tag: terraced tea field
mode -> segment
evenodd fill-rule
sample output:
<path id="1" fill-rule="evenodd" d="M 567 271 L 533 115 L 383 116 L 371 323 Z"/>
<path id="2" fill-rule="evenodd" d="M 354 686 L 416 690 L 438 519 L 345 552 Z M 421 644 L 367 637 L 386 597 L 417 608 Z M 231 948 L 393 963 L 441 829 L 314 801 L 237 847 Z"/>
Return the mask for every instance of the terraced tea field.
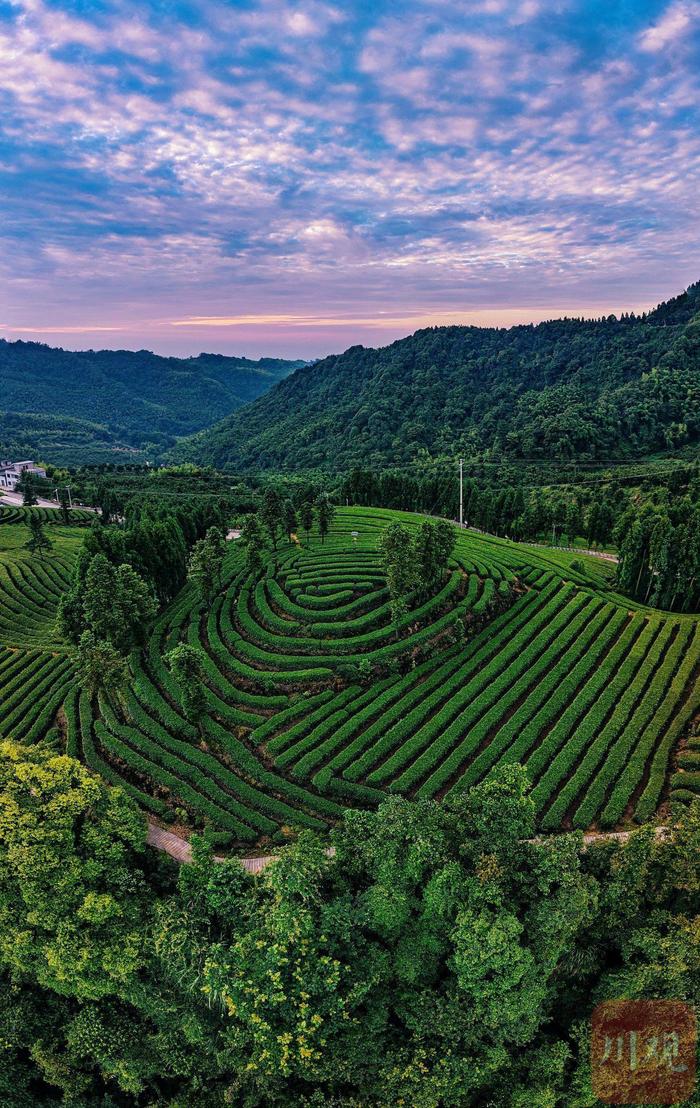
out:
<path id="1" fill-rule="evenodd" d="M 51 528 L 60 541 L 43 565 L 4 543 L 2 584 L 9 601 L 0 624 L 0 733 L 31 742 L 55 736 L 57 722 L 68 749 L 114 783 L 120 783 L 153 815 L 210 825 L 235 842 L 279 841 L 290 827 L 322 828 L 339 817 L 345 806 L 375 806 L 387 792 L 427 798 L 453 797 L 509 761 L 527 766 L 542 828 L 609 826 L 652 818 L 669 789 L 681 800 L 700 792 L 700 741 L 692 740 L 675 756 L 700 706 L 700 621 L 695 617 L 669 616 L 633 604 L 614 592 L 610 580 L 614 566 L 591 557 L 551 552 L 467 532 L 459 535 L 450 574 L 430 599 L 395 627 L 390 624 L 388 593 L 377 553 L 381 532 L 393 518 L 412 524 L 419 517 L 370 509 L 341 509 L 325 545 L 315 535 L 301 545 L 280 544 L 257 581 L 247 577 L 239 545 L 231 542 L 221 592 L 207 609 L 189 585 L 155 623 L 146 650 L 131 657 L 133 681 L 122 697 L 90 699 L 75 685 L 70 660 L 51 640 L 52 614 L 80 533 Z M 200 730 L 185 720 L 163 654 L 183 640 L 204 650 L 207 711 Z M 0 543 L 9 535 L 27 528 L 0 526 Z"/>

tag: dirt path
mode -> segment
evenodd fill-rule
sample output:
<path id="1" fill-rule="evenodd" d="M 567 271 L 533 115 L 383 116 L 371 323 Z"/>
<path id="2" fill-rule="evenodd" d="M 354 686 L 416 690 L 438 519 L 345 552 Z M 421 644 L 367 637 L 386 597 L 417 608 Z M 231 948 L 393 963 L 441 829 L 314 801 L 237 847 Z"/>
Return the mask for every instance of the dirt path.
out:
<path id="1" fill-rule="evenodd" d="M 192 861 L 192 848 L 186 839 L 149 822 L 148 827 L 147 842 L 156 849 L 163 851 L 180 863 L 188 863 Z M 274 853 L 253 857 L 246 857 L 237 859 L 248 873 L 259 873 L 278 858 Z M 608 840 L 626 842 L 633 832 L 628 831 L 620 832 L 586 832 L 583 837 L 584 846 L 600 841 Z M 661 839 L 669 835 L 669 828 L 661 826 L 654 829 L 655 837 Z M 336 853 L 332 847 L 325 852 L 331 857 Z M 221 862 L 227 860 L 215 854 L 215 860 Z M 542 842 L 541 838 L 530 841 Z"/>
<path id="2" fill-rule="evenodd" d="M 188 863 L 192 861 L 192 848 L 187 840 L 150 822 L 148 826 L 147 841 L 150 845 L 168 854 L 180 863 Z M 271 862 L 275 860 L 276 855 L 264 855 L 259 857 L 239 858 L 241 865 L 250 873 L 259 873 Z M 226 860 L 220 856 L 214 856 L 217 862 Z"/>

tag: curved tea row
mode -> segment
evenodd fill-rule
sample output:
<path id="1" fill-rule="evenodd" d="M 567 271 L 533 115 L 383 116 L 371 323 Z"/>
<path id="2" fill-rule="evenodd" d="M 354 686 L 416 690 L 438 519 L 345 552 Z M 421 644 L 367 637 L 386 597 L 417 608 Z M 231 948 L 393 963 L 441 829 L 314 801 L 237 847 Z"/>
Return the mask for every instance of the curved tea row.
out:
<path id="1" fill-rule="evenodd" d="M 257 580 L 246 575 L 241 549 L 232 543 L 218 597 L 207 609 L 189 586 L 157 620 L 146 650 L 132 657 L 133 680 L 125 695 L 93 702 L 77 689 L 65 657 L 54 687 L 32 655 L 26 654 L 27 682 L 36 681 L 47 734 L 58 725 L 68 747 L 109 780 L 121 784 L 154 815 L 215 827 L 223 839 L 250 842 L 284 838 L 290 827 L 320 828 L 334 821 L 347 805 L 374 806 L 388 791 L 419 797 L 450 798 L 510 761 L 526 764 L 543 828 L 612 826 L 628 818 L 647 819 L 664 798 L 671 756 L 698 709 L 699 621 L 631 607 L 611 590 L 603 568 L 587 560 L 461 532 L 448 575 L 397 626 L 391 624 L 389 598 L 378 555 L 378 539 L 389 520 L 418 518 L 368 509 L 342 509 L 326 542 L 280 543 Z M 180 709 L 177 689 L 162 656 L 181 640 L 202 650 L 207 711 L 199 727 L 188 722 Z M 681 800 L 700 784 L 700 755 L 690 747 L 680 758 L 673 788 Z M 41 728 L 32 716 L 25 732 L 41 739 Z"/>

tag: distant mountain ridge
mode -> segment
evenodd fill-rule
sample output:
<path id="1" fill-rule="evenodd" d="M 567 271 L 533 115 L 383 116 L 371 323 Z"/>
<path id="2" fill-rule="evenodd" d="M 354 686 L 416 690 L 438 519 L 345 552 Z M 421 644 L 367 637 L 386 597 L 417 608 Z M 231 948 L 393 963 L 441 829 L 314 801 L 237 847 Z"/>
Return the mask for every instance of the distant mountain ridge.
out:
<path id="1" fill-rule="evenodd" d="M 378 350 L 357 346 L 297 370 L 255 402 L 178 445 L 171 456 L 239 470 L 303 470 L 317 467 L 340 470 L 358 466 L 403 465 L 422 457 L 519 458 L 555 460 L 624 458 L 697 443 L 700 433 L 700 282 L 648 314 L 596 319 L 565 319 L 504 329 L 454 326 L 427 328 Z"/>
<path id="2" fill-rule="evenodd" d="M 69 351 L 39 343 L 0 339 L 0 409 L 0 454 L 23 453 L 46 455 L 49 448 L 54 452 L 48 460 L 77 464 L 91 454 L 91 444 L 100 460 L 111 454 L 120 461 L 157 456 L 179 438 L 208 426 L 262 394 L 289 373 L 306 364 L 302 361 L 265 358 L 255 361 L 246 358 L 204 353 L 190 358 L 163 357 L 146 350 Z M 57 422 L 66 419 L 63 436 Z M 50 431 L 47 443 L 42 437 Z"/>

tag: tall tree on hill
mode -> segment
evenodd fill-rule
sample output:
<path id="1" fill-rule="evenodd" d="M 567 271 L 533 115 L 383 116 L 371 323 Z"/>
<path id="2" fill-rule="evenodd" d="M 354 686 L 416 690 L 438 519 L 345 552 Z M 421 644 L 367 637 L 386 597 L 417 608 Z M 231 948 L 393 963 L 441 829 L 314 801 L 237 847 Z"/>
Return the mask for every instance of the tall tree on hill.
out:
<path id="1" fill-rule="evenodd" d="M 100 509 L 102 524 L 106 526 L 117 515 L 120 506 L 118 498 L 114 490 L 111 485 L 104 481 L 99 481 L 95 491 L 95 506 Z"/>
<path id="2" fill-rule="evenodd" d="M 425 593 L 434 587 L 445 571 L 456 540 L 455 527 L 444 519 L 436 522 L 425 520 L 418 526 L 413 542 L 416 578 L 419 589 Z"/>
<path id="3" fill-rule="evenodd" d="M 109 642 L 119 654 L 125 655 L 135 645 L 143 641 L 150 621 L 156 613 L 156 604 L 151 590 L 147 584 L 129 565 L 114 566 L 104 554 L 95 554 L 89 561 L 84 575 L 62 599 L 59 605 L 58 624 L 61 633 L 76 645 L 85 629 L 91 631 L 97 640 Z"/>
<path id="4" fill-rule="evenodd" d="M 204 656 L 202 650 L 184 643 L 179 645 L 165 655 L 165 662 L 172 673 L 178 687 L 181 707 L 185 716 L 190 722 L 199 724 L 207 706 L 203 680 L 204 672 L 203 666 Z"/>
<path id="5" fill-rule="evenodd" d="M 70 523 L 70 510 L 69 495 L 67 489 L 63 488 L 58 490 L 59 510 L 63 521 L 66 525 Z"/>
<path id="6" fill-rule="evenodd" d="M 298 524 L 296 512 L 293 502 L 289 499 L 284 502 L 285 522 L 285 528 L 290 544 L 292 541 L 292 536 L 296 534 Z"/>
<path id="7" fill-rule="evenodd" d="M 317 506 L 319 534 L 322 542 L 325 542 L 325 538 L 328 533 L 335 514 L 335 507 L 326 494 L 322 494 L 317 501 Z"/>
<path id="8" fill-rule="evenodd" d="M 567 536 L 568 544 L 573 546 L 577 537 L 583 533 L 584 527 L 583 517 L 580 503 L 577 499 L 573 499 L 568 502 L 565 510 L 564 523 L 564 530 Z"/>
<path id="9" fill-rule="evenodd" d="M 241 536 L 240 541 L 245 552 L 247 572 L 256 577 L 261 571 L 263 564 L 262 552 L 264 545 L 261 523 L 257 513 L 251 513 L 245 517 L 241 530 Z"/>
<path id="10" fill-rule="evenodd" d="M 417 583 L 416 556 L 413 538 L 410 531 L 400 523 L 396 522 L 390 524 L 384 532 L 380 541 L 380 551 L 391 599 L 392 620 L 396 622 L 407 612 L 409 595 L 415 588 Z"/>
<path id="11" fill-rule="evenodd" d="M 306 535 L 307 543 L 308 543 L 313 526 L 314 520 L 314 507 L 312 501 L 306 500 L 302 505 L 300 514 L 301 516 L 301 523 Z"/>
<path id="12" fill-rule="evenodd" d="M 260 512 L 260 518 L 269 535 L 273 548 L 277 550 L 277 538 L 285 523 L 285 512 L 282 498 L 275 488 L 269 487 L 264 490 Z"/>
<path id="13" fill-rule="evenodd" d="M 53 543 L 45 533 L 40 519 L 37 515 L 32 515 L 29 522 L 30 536 L 24 545 L 32 554 L 37 553 L 43 558 L 43 554 L 53 548 Z"/>
<path id="14" fill-rule="evenodd" d="M 127 659 L 115 649 L 111 642 L 97 638 L 93 631 L 85 630 L 80 637 L 75 657 L 79 681 L 92 697 L 102 689 L 108 692 L 120 690 L 127 682 L 129 673 Z"/>
<path id="15" fill-rule="evenodd" d="M 23 506 L 36 506 L 37 500 L 35 489 L 34 479 L 30 472 L 25 472 L 21 480 L 21 484 L 23 497 Z"/>
<path id="16" fill-rule="evenodd" d="M 208 602 L 213 599 L 221 583 L 221 572 L 226 550 L 226 541 L 221 530 L 216 527 L 211 527 L 207 532 L 204 538 L 195 543 L 190 554 L 188 566 L 188 579 L 195 582 L 199 587 L 202 598 Z"/>

